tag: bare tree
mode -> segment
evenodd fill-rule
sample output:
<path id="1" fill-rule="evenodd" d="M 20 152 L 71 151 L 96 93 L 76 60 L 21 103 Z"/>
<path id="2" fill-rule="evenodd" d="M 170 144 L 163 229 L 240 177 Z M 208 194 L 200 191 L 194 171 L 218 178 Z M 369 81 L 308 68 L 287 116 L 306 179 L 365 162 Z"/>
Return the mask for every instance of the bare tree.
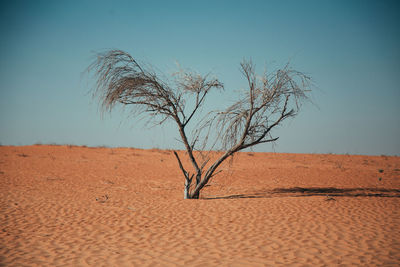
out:
<path id="1" fill-rule="evenodd" d="M 99 98 L 104 110 L 111 111 L 116 104 L 132 107 L 132 111 L 138 114 L 148 114 L 147 118 L 161 124 L 171 118 L 176 124 L 182 141 L 186 149 L 187 155 L 193 167 L 191 172 L 186 170 L 177 152 L 173 151 L 185 179 L 184 199 L 198 199 L 201 191 L 218 172 L 217 170 L 221 163 L 238 151 L 263 143 L 274 142 L 279 138 L 271 136 L 271 130 L 282 123 L 285 119 L 293 117 L 297 114 L 311 87 L 311 79 L 303 73 L 291 69 L 288 63 L 284 68 L 271 73 L 265 73 L 261 76 L 256 75 L 254 64 L 250 61 L 243 61 L 240 65 L 242 73 L 246 79 L 248 88 L 237 102 L 222 111 L 212 111 L 197 124 L 190 141 L 187 134 L 187 126 L 193 119 L 205 102 L 206 97 L 213 88 L 222 89 L 223 85 L 219 80 L 188 71 L 182 70 L 175 74 L 175 81 L 172 85 L 167 79 L 160 80 L 160 76 L 150 68 L 140 64 L 126 52 L 119 50 L 112 50 L 103 53 L 99 53 L 94 61 L 88 68 L 88 72 L 93 73 L 96 79 L 94 96 Z M 209 164 L 210 157 L 203 153 L 206 148 L 210 151 L 214 149 L 223 151 L 213 164 Z M 207 144 L 213 130 L 215 134 L 215 139 L 208 148 Z M 199 140 L 202 136 L 203 142 Z"/>

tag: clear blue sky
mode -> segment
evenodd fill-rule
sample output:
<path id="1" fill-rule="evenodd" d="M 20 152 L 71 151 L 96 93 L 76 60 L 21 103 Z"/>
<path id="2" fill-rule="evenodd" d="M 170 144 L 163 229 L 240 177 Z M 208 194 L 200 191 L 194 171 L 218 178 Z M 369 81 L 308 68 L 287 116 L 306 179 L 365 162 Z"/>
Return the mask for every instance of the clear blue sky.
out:
<path id="1" fill-rule="evenodd" d="M 202 73 L 213 72 L 226 86 L 226 96 L 210 99 L 210 105 L 227 103 L 234 98 L 233 92 L 244 84 L 239 72 L 239 63 L 244 58 L 252 58 L 261 73 L 265 64 L 279 66 L 290 60 L 295 68 L 312 76 L 318 88 L 312 93 L 315 105 L 307 104 L 295 119 L 288 121 L 273 134 L 281 137 L 275 146 L 263 145 L 254 150 L 284 152 L 372 154 L 400 155 L 400 6 L 398 1 L 316 1 L 0 1 L 1 53 L 0 70 L 0 142 L 4 145 L 26 145 L 38 143 L 51 143 L 96 146 L 126 146 L 142 148 L 173 148 L 180 145 L 175 140 L 178 135 L 173 125 L 149 129 L 120 111 L 101 117 L 97 105 L 88 93 L 91 80 L 81 78 L 81 74 L 91 61 L 94 52 L 112 48 L 125 50 L 138 59 L 152 64 L 167 74 L 175 69 L 175 61 Z"/>

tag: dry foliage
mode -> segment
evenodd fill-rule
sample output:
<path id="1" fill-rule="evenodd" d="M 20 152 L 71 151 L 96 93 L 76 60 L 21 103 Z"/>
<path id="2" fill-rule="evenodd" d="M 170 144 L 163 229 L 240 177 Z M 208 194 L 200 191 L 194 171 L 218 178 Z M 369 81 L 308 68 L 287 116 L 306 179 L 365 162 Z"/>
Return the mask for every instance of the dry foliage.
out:
<path id="1" fill-rule="evenodd" d="M 159 75 L 150 68 L 140 64 L 126 52 L 119 50 L 113 50 L 97 54 L 96 60 L 89 66 L 88 71 L 94 74 L 96 81 L 94 96 L 100 99 L 102 108 L 107 111 L 111 111 L 116 104 L 132 107 L 132 111 L 138 114 L 147 114 L 149 120 L 156 120 L 160 125 L 170 118 L 176 122 L 181 138 L 193 167 L 192 173 L 188 172 L 184 167 L 177 152 L 173 152 L 185 177 L 185 198 L 199 198 L 200 192 L 213 176 L 217 174 L 217 169 L 223 161 L 239 151 L 259 144 L 276 141 L 278 137 L 271 136 L 271 130 L 282 123 L 285 119 L 296 116 L 302 103 L 306 98 L 311 86 L 311 79 L 303 73 L 294 70 L 287 64 L 284 68 L 272 73 L 265 73 L 261 76 L 256 75 L 254 64 L 250 61 L 244 61 L 240 64 L 242 73 L 247 81 L 248 89 L 244 95 L 240 97 L 236 103 L 221 111 L 213 111 L 203 118 L 194 132 L 190 141 L 187 135 L 186 127 L 204 103 L 207 95 L 213 88 L 222 89 L 224 85 L 217 79 L 184 70 L 174 73 L 175 81 L 171 86 L 167 79 L 161 80 Z M 216 132 L 216 137 L 209 150 L 217 147 L 224 152 L 213 164 L 208 164 L 209 160 L 208 154 L 200 153 L 197 159 L 193 152 L 196 148 L 203 152 L 206 147 L 211 132 Z M 195 176 L 195 184 L 192 183 Z"/>

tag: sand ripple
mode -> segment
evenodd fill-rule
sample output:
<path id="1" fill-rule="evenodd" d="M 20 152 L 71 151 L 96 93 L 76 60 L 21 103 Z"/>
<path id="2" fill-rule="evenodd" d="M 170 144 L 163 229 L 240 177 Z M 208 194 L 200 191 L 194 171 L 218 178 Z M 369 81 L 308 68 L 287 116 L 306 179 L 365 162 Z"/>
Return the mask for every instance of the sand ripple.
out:
<path id="1" fill-rule="evenodd" d="M 172 157 L 162 152 L 123 149 L 115 150 L 112 155 L 108 149 L 99 149 L 37 146 L 22 148 L 1 147 L 0 236 L 0 262 L 2 266 L 400 266 L 400 200 L 396 192 L 400 187 L 396 170 L 399 165 L 399 159 L 361 158 L 349 158 L 361 164 L 351 169 L 328 172 L 329 166 L 321 165 L 322 156 L 316 155 L 307 160 L 308 168 L 321 168 L 328 179 L 324 182 L 310 170 L 308 180 L 301 180 L 302 172 L 295 167 L 303 163 L 302 155 L 284 155 L 276 159 L 276 164 L 281 164 L 288 156 L 294 168 L 284 167 L 281 175 L 265 176 L 256 169 L 247 169 L 248 179 L 234 180 L 243 175 L 240 170 L 225 180 L 217 180 L 204 195 L 205 199 L 196 201 L 180 199 L 182 195 L 182 183 Z M 385 176 L 382 187 L 372 186 L 379 181 L 373 179 L 374 171 L 382 166 L 393 171 Z M 369 193 L 377 189 L 391 196 L 348 194 L 361 191 Z M 146 167 L 150 159 L 160 162 L 163 166 L 151 169 Z M 359 169 L 364 159 L 376 161 L 375 165 Z M 270 154 L 256 154 L 251 160 L 266 160 Z M 285 178 L 284 186 L 276 186 L 274 179 Z M 351 176 L 352 181 L 341 182 L 345 175 Z M 357 174 L 357 170 L 366 173 L 365 180 Z M 326 188 L 335 188 L 339 190 L 326 192 Z M 24 152 L 28 157 L 17 156 Z M 264 181 L 253 177 L 264 177 Z"/>

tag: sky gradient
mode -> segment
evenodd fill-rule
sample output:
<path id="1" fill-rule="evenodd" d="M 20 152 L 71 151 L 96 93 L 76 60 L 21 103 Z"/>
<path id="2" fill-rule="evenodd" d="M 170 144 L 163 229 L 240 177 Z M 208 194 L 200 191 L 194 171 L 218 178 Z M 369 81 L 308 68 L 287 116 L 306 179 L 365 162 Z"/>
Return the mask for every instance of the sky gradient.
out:
<path id="1" fill-rule="evenodd" d="M 125 50 L 140 61 L 148 62 L 166 74 L 176 71 L 175 62 L 204 74 L 211 71 L 225 86 L 224 94 L 209 98 L 210 107 L 228 105 L 235 97 L 235 91 L 245 86 L 245 82 L 239 71 L 239 64 L 243 58 L 252 58 L 261 74 L 265 66 L 280 67 L 290 60 L 294 68 L 311 76 L 316 86 L 312 96 L 313 104 L 307 103 L 297 117 L 285 123 L 272 134 L 281 138 L 274 146 L 267 144 L 256 147 L 255 151 L 267 151 L 302 153 L 339 153 L 381 155 L 400 155 L 400 15 L 400 6 L 397 1 L 0 1 L 1 56 L 0 67 L 0 144 L 5 145 L 28 145 L 38 143 L 51 143 L 96 146 L 116 146 L 146 148 L 181 148 L 177 131 L 173 124 L 151 129 L 120 110 L 101 116 L 97 103 L 89 92 L 93 79 L 82 74 L 93 58 L 94 52 L 115 49 Z"/>

